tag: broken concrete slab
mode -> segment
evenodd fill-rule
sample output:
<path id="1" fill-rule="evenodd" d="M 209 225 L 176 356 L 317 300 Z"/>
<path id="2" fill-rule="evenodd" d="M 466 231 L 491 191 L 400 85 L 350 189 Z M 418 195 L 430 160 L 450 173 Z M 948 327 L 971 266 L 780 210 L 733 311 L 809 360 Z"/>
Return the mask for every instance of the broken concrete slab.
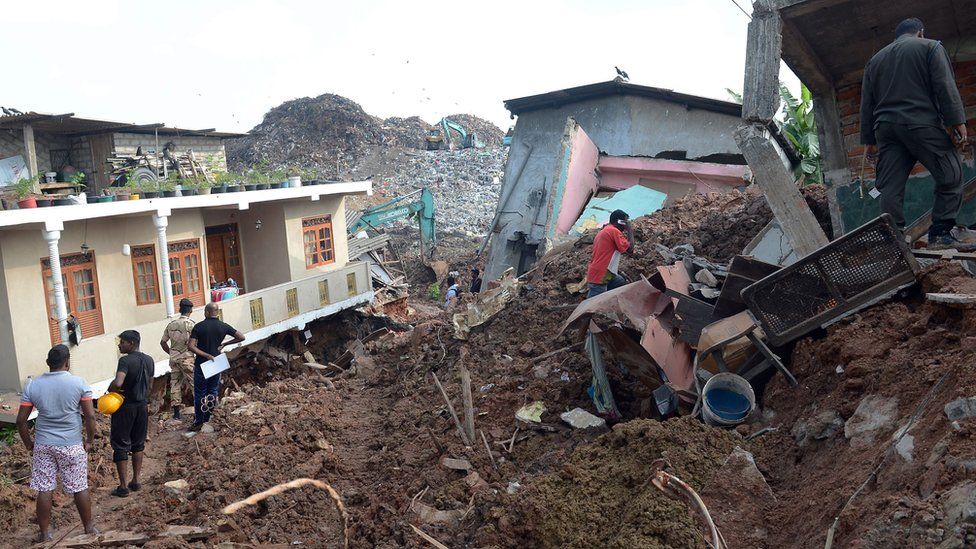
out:
<path id="1" fill-rule="evenodd" d="M 906 463 L 913 463 L 914 440 L 914 436 L 910 434 L 907 434 L 899 440 L 895 447 L 896 452 Z"/>
<path id="2" fill-rule="evenodd" d="M 875 435 L 882 431 L 893 428 L 896 419 L 898 402 L 896 397 L 883 397 L 879 395 L 869 395 L 861 400 L 854 414 L 846 422 L 844 428 L 845 437 L 850 440 L 852 444 L 869 445 L 874 443 Z"/>
<path id="3" fill-rule="evenodd" d="M 976 417 L 976 397 L 962 397 L 947 403 L 944 408 L 945 413 L 950 422 L 973 417 Z"/>
<path id="4" fill-rule="evenodd" d="M 571 426 L 577 429 L 598 428 L 602 428 L 606 427 L 606 423 L 605 419 L 599 417 L 587 411 L 577 407 L 573 410 L 562 413 L 559 417 Z"/>
<path id="5" fill-rule="evenodd" d="M 791 432 L 798 446 L 803 447 L 810 443 L 813 440 L 826 440 L 838 434 L 845 427 L 845 422 L 835 410 L 828 410 L 823 412 L 819 413 L 808 419 L 797 421 L 792 428 Z"/>

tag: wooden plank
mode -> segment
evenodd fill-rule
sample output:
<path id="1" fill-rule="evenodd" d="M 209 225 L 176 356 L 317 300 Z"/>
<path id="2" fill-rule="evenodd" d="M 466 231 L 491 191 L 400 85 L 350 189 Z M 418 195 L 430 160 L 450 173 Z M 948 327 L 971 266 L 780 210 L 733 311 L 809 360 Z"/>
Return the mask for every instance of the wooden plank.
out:
<path id="1" fill-rule="evenodd" d="M 742 116 L 745 121 L 760 121 L 767 122 L 773 120 L 779 108 L 779 79 L 782 39 L 782 21 L 778 12 L 770 6 L 771 0 L 757 0 L 754 5 L 753 17 L 748 26 L 746 63 L 744 76 Z"/>
<path id="2" fill-rule="evenodd" d="M 459 364 L 460 372 L 460 377 L 462 392 L 463 411 L 465 432 L 470 442 L 476 441 L 474 424 L 473 401 L 471 387 L 471 381 L 470 374 L 462 359 Z"/>
<path id="3" fill-rule="evenodd" d="M 930 301 L 941 303 L 963 305 L 976 304 L 976 294 L 946 293 L 926 293 L 926 299 Z"/>
<path id="4" fill-rule="evenodd" d="M 763 191 L 769 205 L 799 258 L 804 257 L 830 243 L 796 185 L 792 172 L 787 166 L 783 152 L 771 137 L 769 131 L 760 124 L 747 124 L 739 127 L 735 133 L 736 142 L 754 174 L 756 182 Z"/>
<path id="5" fill-rule="evenodd" d="M 714 306 L 710 304 L 688 296 L 679 296 L 677 305 L 674 314 L 678 321 L 678 339 L 686 342 L 693 347 L 697 346 L 702 329 L 711 322 Z"/>
<path id="6" fill-rule="evenodd" d="M 29 170 L 29 176 L 34 182 L 35 187 L 34 192 L 39 193 L 40 191 L 36 187 L 38 184 L 38 175 L 37 158 L 33 127 L 29 124 L 23 125 L 23 135 L 25 147 L 25 151 L 27 158 L 27 166 Z"/>
<path id="7" fill-rule="evenodd" d="M 959 260 L 976 261 L 976 253 L 968 252 L 959 252 L 953 249 L 941 250 L 929 250 L 919 249 L 917 250 L 912 250 L 913 255 L 919 258 L 942 260 Z"/>

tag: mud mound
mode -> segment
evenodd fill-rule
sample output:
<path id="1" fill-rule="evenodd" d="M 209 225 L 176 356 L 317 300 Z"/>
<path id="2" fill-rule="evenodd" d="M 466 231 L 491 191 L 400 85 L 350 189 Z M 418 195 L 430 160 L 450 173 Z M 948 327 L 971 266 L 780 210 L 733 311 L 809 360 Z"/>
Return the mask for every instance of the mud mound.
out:
<path id="1" fill-rule="evenodd" d="M 577 450 L 561 470 L 542 479 L 529 491 L 525 504 L 526 522 L 532 545 L 542 547 L 703 547 L 699 526 L 686 505 L 669 497 L 652 485 L 650 464 L 656 459 L 664 457 L 673 466 L 668 470 L 699 491 L 738 443 L 742 444 L 741 437 L 724 430 L 708 427 L 695 420 L 682 418 L 665 422 L 638 420 L 620 424 L 592 444 Z"/>
<path id="2" fill-rule="evenodd" d="M 966 418 L 953 427 L 944 410 L 946 404 L 959 398 L 975 396 L 976 368 L 973 357 L 976 310 L 954 309 L 927 301 L 921 293 L 871 308 L 830 329 L 824 339 L 805 339 L 795 348 L 791 368 L 800 380 L 800 387 L 790 389 L 778 375 L 766 392 L 766 406 L 776 414 L 771 421 L 780 431 L 764 437 L 757 459 L 778 499 L 773 514 L 766 523 L 790 526 L 769 530 L 768 546 L 823 546 L 828 527 L 849 497 L 880 461 L 885 460 L 880 472 L 842 516 L 835 542 L 843 546 L 923 546 L 958 547 L 976 541 L 976 525 L 968 513 L 975 513 L 976 489 L 970 481 L 976 468 L 976 421 Z M 940 264 L 928 270 L 920 285 L 924 293 L 972 288 L 975 280 L 953 264 Z M 948 374 L 895 453 L 888 450 L 893 438 L 944 374 Z"/>

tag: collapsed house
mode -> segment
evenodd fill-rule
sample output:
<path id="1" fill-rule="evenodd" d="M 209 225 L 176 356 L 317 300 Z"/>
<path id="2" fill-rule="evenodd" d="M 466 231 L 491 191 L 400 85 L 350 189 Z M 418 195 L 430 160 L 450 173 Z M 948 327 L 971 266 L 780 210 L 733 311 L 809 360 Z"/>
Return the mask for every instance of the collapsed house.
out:
<path id="1" fill-rule="evenodd" d="M 509 267 L 515 267 L 518 275 L 524 273 L 551 247 L 556 239 L 569 233 L 592 198 L 639 186 L 647 189 L 644 209 L 628 212 L 634 217 L 652 212 L 662 204 L 694 192 L 720 191 L 745 185 L 748 170 L 732 136 L 740 121 L 740 105 L 631 83 L 619 79 L 505 101 L 505 106 L 514 116 L 518 115 L 495 215 L 482 249 L 491 243 L 485 271 L 486 279 L 496 279 Z"/>

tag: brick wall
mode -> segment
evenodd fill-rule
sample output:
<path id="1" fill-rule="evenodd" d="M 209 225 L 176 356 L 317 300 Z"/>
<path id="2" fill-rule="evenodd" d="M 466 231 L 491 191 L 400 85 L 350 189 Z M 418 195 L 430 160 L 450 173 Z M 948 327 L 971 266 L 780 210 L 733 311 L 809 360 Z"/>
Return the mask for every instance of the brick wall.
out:
<path id="1" fill-rule="evenodd" d="M 837 90 L 837 99 L 845 147 L 847 151 L 848 163 L 852 180 L 861 174 L 864 148 L 860 143 L 860 118 L 861 84 L 857 83 L 842 87 Z M 967 123 L 970 135 L 976 130 L 976 60 L 955 63 L 956 80 L 966 109 Z M 864 179 L 872 181 L 875 177 L 874 169 L 867 162 L 863 162 Z M 917 176 L 928 172 L 920 165 L 916 165 L 912 173 Z M 971 147 L 964 155 L 964 160 L 973 161 L 973 152 Z"/>
<path id="2" fill-rule="evenodd" d="M 226 172 L 227 168 L 225 149 L 221 138 L 200 136 L 182 136 L 160 135 L 158 139 L 158 148 L 157 153 L 161 153 L 165 144 L 171 141 L 176 145 L 176 151 L 182 153 L 190 149 L 194 152 L 195 159 L 209 166 L 212 171 Z M 117 152 L 127 154 L 134 154 L 139 146 L 143 147 L 143 151 L 147 153 L 149 149 L 156 149 L 156 136 L 151 134 L 114 133 L 114 147 Z"/>
<path id="3" fill-rule="evenodd" d="M 37 165 L 39 174 L 43 175 L 45 172 L 58 170 L 61 166 L 52 166 L 50 150 L 55 149 L 71 149 L 71 143 L 66 137 L 35 131 L 35 150 L 37 157 Z M 27 159 L 22 130 L 5 129 L 0 131 L 0 158 L 5 158 L 20 155 Z M 74 162 L 74 155 L 72 155 L 72 162 Z"/>

